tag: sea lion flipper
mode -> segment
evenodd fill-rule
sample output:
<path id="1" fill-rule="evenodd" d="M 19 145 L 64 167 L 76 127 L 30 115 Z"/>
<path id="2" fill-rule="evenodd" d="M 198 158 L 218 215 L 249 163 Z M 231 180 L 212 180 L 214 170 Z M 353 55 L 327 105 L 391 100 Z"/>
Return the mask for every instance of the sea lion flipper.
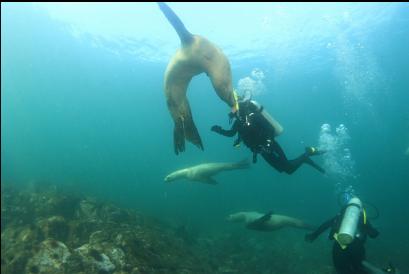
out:
<path id="1" fill-rule="evenodd" d="M 184 123 L 182 119 L 180 118 L 175 122 L 174 131 L 174 148 L 176 155 L 177 155 L 185 150 L 185 140 L 184 127 Z"/>
<path id="2" fill-rule="evenodd" d="M 176 31 L 182 43 L 183 44 L 187 44 L 192 42 L 193 40 L 193 36 L 186 28 L 183 23 L 180 19 L 173 11 L 168 5 L 162 2 L 158 2 L 158 5 L 161 10 L 165 16 L 174 28 Z"/>
<path id="3" fill-rule="evenodd" d="M 200 182 L 213 185 L 217 185 L 218 183 L 214 178 L 210 177 L 202 177 L 195 179 Z"/>
<path id="4" fill-rule="evenodd" d="M 273 213 L 273 211 L 270 211 L 255 221 L 256 222 L 264 223 L 269 220 L 270 220 L 271 217 Z"/>
<path id="5" fill-rule="evenodd" d="M 190 111 L 184 116 L 180 117 L 175 121 L 174 132 L 174 149 L 176 154 L 185 150 L 185 138 L 190 142 L 195 145 L 202 150 L 204 150 L 203 144 L 201 138 L 191 115 Z"/>
<path id="6" fill-rule="evenodd" d="M 216 185 L 219 183 L 213 178 L 211 177 L 207 177 L 205 182 L 209 184 Z"/>
<path id="7" fill-rule="evenodd" d="M 260 227 L 263 227 L 264 223 L 265 223 L 270 220 L 271 217 L 273 213 L 273 211 L 270 211 L 261 217 L 248 224 L 247 227 L 252 229 L 256 229 Z"/>
<path id="8" fill-rule="evenodd" d="M 202 150 L 204 150 L 201 138 L 193 120 L 193 119 L 190 114 L 184 121 L 184 137 L 190 142 L 195 145 Z"/>

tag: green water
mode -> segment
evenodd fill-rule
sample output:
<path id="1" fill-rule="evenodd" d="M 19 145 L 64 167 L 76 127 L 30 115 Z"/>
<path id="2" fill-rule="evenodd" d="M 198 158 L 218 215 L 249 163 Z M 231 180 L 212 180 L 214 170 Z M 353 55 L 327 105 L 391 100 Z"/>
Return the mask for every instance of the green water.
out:
<path id="1" fill-rule="evenodd" d="M 228 128 L 228 108 L 215 94 L 208 78 L 203 74 L 194 78 L 189 87 L 188 95 L 193 115 L 205 148 L 203 152 L 189 143 L 181 156 L 173 153 L 173 122 L 167 109 L 163 88 L 163 78 L 167 63 L 180 44 L 178 37 L 154 3 L 129 4 L 83 5 L 19 4 L 1 3 L 1 181 L 21 185 L 33 182 L 51 182 L 73 186 L 91 195 L 114 201 L 124 206 L 141 209 L 148 214 L 171 223 L 187 224 L 204 233 L 216 233 L 238 228 L 224 220 L 229 213 L 245 210 L 273 211 L 298 217 L 319 224 L 339 211 L 336 192 L 350 185 L 362 199 L 376 205 L 381 216 L 372 222 L 381 232 L 380 238 L 368 242 L 370 259 L 380 266 L 393 259 L 403 270 L 409 271 L 407 260 L 409 243 L 408 230 L 409 156 L 404 155 L 409 143 L 409 7 L 407 3 L 339 4 L 238 4 L 237 9 L 227 4 L 170 3 L 191 32 L 203 35 L 221 47 L 230 60 L 234 86 L 238 87 L 239 80 L 248 77 L 254 81 L 253 95 L 284 127 L 284 133 L 277 139 L 290 159 L 298 156 L 307 145 L 318 145 L 322 136 L 321 125 L 331 124 L 332 136 L 337 137 L 336 128 L 341 124 L 346 125 L 348 138 L 343 139 L 335 158 L 315 157 L 318 163 L 327 167 L 336 162 L 344 167 L 343 171 L 331 170 L 326 177 L 305 165 L 291 176 L 274 170 L 260 158 L 250 169 L 218 174 L 219 185 L 213 186 L 183 181 L 165 185 L 163 178 L 174 170 L 205 162 L 237 161 L 252 155 L 246 147 L 233 148 L 233 138 L 226 138 L 212 133 L 209 128 L 215 124 Z M 303 232 L 289 232 L 288 241 L 279 240 L 281 246 L 297 246 L 307 253 L 316 252 L 330 254 L 330 245 L 325 236 L 318 244 L 326 253 L 303 243 Z M 264 77 L 251 76 L 253 70 L 261 71 Z M 339 161 L 345 154 L 344 148 L 348 149 L 350 158 Z M 273 241 L 275 236 L 260 236 Z"/>

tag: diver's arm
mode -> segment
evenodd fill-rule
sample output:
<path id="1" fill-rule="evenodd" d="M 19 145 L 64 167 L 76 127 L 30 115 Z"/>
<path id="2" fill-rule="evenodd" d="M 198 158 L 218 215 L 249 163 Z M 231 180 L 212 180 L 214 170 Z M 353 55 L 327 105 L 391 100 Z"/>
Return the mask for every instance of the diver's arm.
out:
<path id="1" fill-rule="evenodd" d="M 233 145 L 235 147 L 239 146 L 242 140 L 239 134 Z"/>
<path id="2" fill-rule="evenodd" d="M 365 229 L 368 235 L 372 238 L 374 238 L 378 236 L 379 235 L 379 231 L 373 227 L 371 223 L 368 221 L 370 220 L 368 220 L 365 225 Z"/>
<path id="3" fill-rule="evenodd" d="M 309 242 L 310 242 L 314 241 L 317 237 L 330 227 L 332 226 L 338 216 L 338 215 L 334 217 L 320 225 L 316 230 L 311 233 L 306 234 L 305 236 L 305 240 Z"/>
<path id="4" fill-rule="evenodd" d="M 217 125 L 212 126 L 211 130 L 221 135 L 228 137 L 233 137 L 237 132 L 238 124 L 237 120 L 236 120 L 233 125 L 231 129 L 230 130 L 226 130 Z"/>

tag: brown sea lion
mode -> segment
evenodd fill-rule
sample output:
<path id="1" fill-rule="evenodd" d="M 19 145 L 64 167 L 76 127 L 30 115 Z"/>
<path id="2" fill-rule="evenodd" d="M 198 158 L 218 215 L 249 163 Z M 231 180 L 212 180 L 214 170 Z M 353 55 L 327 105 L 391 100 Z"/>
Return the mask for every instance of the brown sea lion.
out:
<path id="1" fill-rule="evenodd" d="M 181 179 L 186 179 L 192 181 L 200 182 L 214 185 L 218 183 L 212 176 L 224 171 L 234 170 L 239 169 L 245 169 L 250 167 L 248 160 L 244 160 L 234 163 L 229 162 L 227 163 L 206 163 L 178 170 L 171 173 L 164 178 L 165 182 L 170 182 L 175 181 Z"/>
<path id="2" fill-rule="evenodd" d="M 186 96 L 187 88 L 192 78 L 197 75 L 204 72 L 208 75 L 218 96 L 231 107 L 234 113 L 237 109 L 237 101 L 233 91 L 232 82 L 231 70 L 229 62 L 222 50 L 205 38 L 198 35 L 194 35 L 189 32 L 179 18 L 170 8 L 166 3 L 158 3 L 159 7 L 178 34 L 180 38 L 182 46 L 175 54 L 170 61 L 166 69 L 164 82 L 165 88 L 165 94 L 168 108 L 174 121 L 174 149 L 176 154 L 185 150 L 185 139 L 192 143 L 203 150 L 203 146 L 201 138 L 193 120 L 191 110 Z"/>
<path id="3" fill-rule="evenodd" d="M 283 215 L 272 214 L 272 212 L 265 214 L 253 211 L 247 211 L 245 212 L 239 212 L 228 216 L 226 220 L 233 222 L 241 222 L 246 224 L 246 228 L 255 230 L 264 231 L 272 231 L 280 229 L 286 227 L 292 227 L 309 230 L 313 230 L 314 227 L 306 223 L 301 220 L 291 217 Z"/>

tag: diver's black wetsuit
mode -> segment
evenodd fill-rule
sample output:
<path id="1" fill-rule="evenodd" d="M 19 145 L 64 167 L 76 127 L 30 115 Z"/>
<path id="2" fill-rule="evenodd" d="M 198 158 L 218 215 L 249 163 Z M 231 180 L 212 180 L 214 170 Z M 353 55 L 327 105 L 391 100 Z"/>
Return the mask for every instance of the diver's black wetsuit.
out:
<path id="1" fill-rule="evenodd" d="M 356 235 L 352 243 L 348 245 L 345 249 L 342 249 L 340 245 L 337 241 L 334 241 L 332 252 L 332 255 L 334 266 L 339 274 L 366 274 L 371 273 L 362 265 L 362 261 L 365 260 L 365 249 L 364 245 L 368 234 L 372 238 L 377 237 L 379 233 L 376 229 L 372 227 L 368 220 L 364 224 L 364 216 L 361 214 Z M 315 231 L 306 235 L 306 240 L 311 242 L 317 238 L 322 233 L 329 228 L 331 228 L 329 239 L 334 240 L 334 235 L 339 230 L 345 208 L 342 212 L 324 223 Z"/>
<path id="2" fill-rule="evenodd" d="M 273 167 L 280 172 L 284 172 L 291 174 L 297 170 L 304 162 L 312 166 L 324 174 L 325 171 L 311 160 L 307 152 L 292 160 L 288 160 L 282 148 L 274 139 L 275 134 L 274 129 L 261 113 L 262 111 L 262 106 L 260 109 L 255 105 L 249 101 L 239 103 L 239 115 L 237 115 L 234 124 L 230 130 L 225 130 L 218 126 L 213 126 L 211 130 L 225 136 L 231 137 L 238 133 L 238 138 L 233 145 L 237 145 L 242 141 L 253 153 L 253 162 L 257 162 L 257 154 L 260 153 L 265 160 Z"/>

